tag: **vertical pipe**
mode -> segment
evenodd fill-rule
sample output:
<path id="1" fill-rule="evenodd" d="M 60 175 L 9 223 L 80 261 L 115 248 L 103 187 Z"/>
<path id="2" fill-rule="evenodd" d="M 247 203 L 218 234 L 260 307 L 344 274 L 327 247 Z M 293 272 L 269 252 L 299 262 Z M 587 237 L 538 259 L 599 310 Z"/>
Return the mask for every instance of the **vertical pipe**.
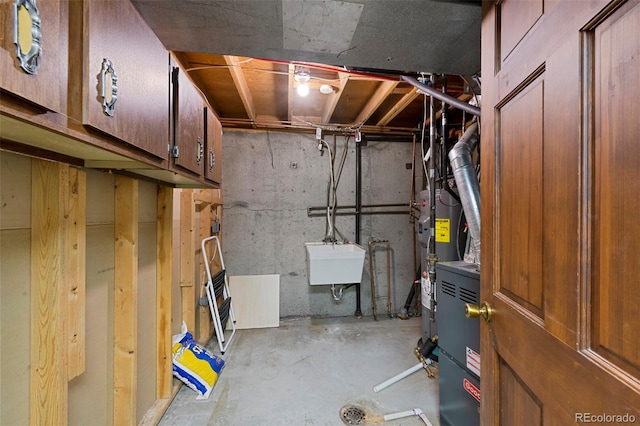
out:
<path id="1" fill-rule="evenodd" d="M 418 267 L 417 262 L 418 252 L 417 245 L 417 230 L 415 224 L 415 219 L 413 209 L 415 202 L 415 180 L 416 146 L 417 138 L 415 133 L 413 134 L 412 149 L 412 157 L 411 180 L 411 190 L 409 211 L 410 217 L 410 223 L 412 227 L 412 233 L 413 271 L 416 271 Z M 418 284 L 414 281 L 412 283 L 409 295 L 407 299 L 409 303 L 405 303 L 405 307 L 408 315 L 408 311 L 411 301 L 415 295 L 415 288 Z M 416 312 L 419 308 L 418 299 L 416 296 Z"/>
<path id="2" fill-rule="evenodd" d="M 374 255 L 372 247 L 376 240 L 370 240 L 368 245 L 369 261 L 370 279 L 371 283 L 372 313 L 373 317 L 377 322 L 377 307 L 376 298 L 375 279 L 374 274 L 373 263 Z"/>
<path id="3" fill-rule="evenodd" d="M 387 262 L 387 309 L 388 317 L 392 319 L 392 305 L 391 284 L 391 265 L 390 258 L 391 254 L 390 247 L 390 242 L 386 240 Z"/>
<path id="4" fill-rule="evenodd" d="M 440 149 L 440 155 L 441 163 L 440 167 L 441 175 L 441 181 L 442 189 L 444 189 L 447 184 L 448 168 L 446 145 L 447 123 L 447 109 L 444 100 L 441 104 L 441 126 Z M 446 75 L 442 75 L 442 92 L 446 95 L 447 85 L 447 79 Z"/>
<path id="5" fill-rule="evenodd" d="M 361 139 L 356 138 L 356 195 L 355 220 L 355 234 L 356 244 L 360 244 L 361 210 L 362 207 L 361 192 Z M 362 317 L 361 304 L 361 283 L 356 283 L 356 310 L 354 315 L 359 318 Z"/>
<path id="6" fill-rule="evenodd" d="M 435 173 L 436 160 L 435 149 L 436 142 L 435 109 L 435 99 L 431 95 L 430 102 L 430 150 L 431 154 L 429 167 L 430 191 L 430 231 L 429 242 L 428 265 L 428 272 L 431 289 L 430 312 L 430 321 L 435 323 L 435 267 L 438 259 L 436 254 L 435 239 L 436 208 Z M 436 83 L 435 75 L 431 75 L 430 80 L 431 87 L 434 88 Z"/>

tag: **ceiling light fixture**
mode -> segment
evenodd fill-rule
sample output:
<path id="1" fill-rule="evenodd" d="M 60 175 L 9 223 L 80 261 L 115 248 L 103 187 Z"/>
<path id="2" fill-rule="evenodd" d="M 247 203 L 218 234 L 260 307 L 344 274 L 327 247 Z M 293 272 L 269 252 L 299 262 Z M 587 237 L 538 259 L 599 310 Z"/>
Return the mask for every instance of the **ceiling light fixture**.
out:
<path id="1" fill-rule="evenodd" d="M 305 97 L 309 94 L 310 90 L 307 84 L 311 78 L 308 70 L 304 68 L 297 67 L 294 72 L 294 79 L 297 83 L 297 92 L 300 97 Z"/>
<path id="2" fill-rule="evenodd" d="M 336 90 L 336 88 L 328 84 L 322 84 L 319 88 L 320 93 L 325 94 L 331 94 L 335 92 Z"/>
<path id="3" fill-rule="evenodd" d="M 303 83 L 299 83 L 296 90 L 297 90 L 298 95 L 302 97 L 306 97 L 309 94 L 310 90 L 308 85 Z"/>
<path id="4" fill-rule="evenodd" d="M 294 80 L 298 82 L 299 83 L 307 83 L 310 79 L 310 75 L 309 71 L 303 68 L 297 68 L 294 73 Z"/>

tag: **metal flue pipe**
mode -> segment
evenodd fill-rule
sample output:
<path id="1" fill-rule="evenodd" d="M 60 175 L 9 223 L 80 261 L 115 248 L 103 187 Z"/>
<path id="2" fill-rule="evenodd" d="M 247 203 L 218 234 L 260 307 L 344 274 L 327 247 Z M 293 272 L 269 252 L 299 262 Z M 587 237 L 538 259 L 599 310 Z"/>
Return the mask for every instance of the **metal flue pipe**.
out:
<path id="1" fill-rule="evenodd" d="M 402 76 L 403 80 L 432 97 L 478 117 L 480 116 L 480 108 L 471 105 L 456 98 L 441 92 L 430 86 L 422 83 L 412 77 Z"/>
<path id="2" fill-rule="evenodd" d="M 475 121 L 465 132 L 449 153 L 449 158 L 461 201 L 472 239 L 472 242 L 477 264 L 480 262 L 480 234 L 481 230 L 480 219 L 480 192 L 479 183 L 471 155 L 476 141 L 476 134 L 478 125 Z"/>

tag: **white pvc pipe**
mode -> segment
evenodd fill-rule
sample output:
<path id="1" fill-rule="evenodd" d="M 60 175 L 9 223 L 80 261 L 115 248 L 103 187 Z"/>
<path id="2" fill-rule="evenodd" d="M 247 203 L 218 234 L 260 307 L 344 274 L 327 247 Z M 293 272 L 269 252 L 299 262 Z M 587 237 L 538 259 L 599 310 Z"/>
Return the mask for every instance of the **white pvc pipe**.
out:
<path id="1" fill-rule="evenodd" d="M 385 421 L 393 420 L 397 419 L 416 415 L 420 417 L 423 422 L 428 426 L 433 426 L 424 413 L 421 409 L 417 408 L 415 409 L 401 412 L 385 415 L 384 418 Z"/>
<path id="2" fill-rule="evenodd" d="M 423 368 L 423 363 L 419 363 L 414 366 L 404 371 L 382 383 L 374 387 L 374 392 L 378 392 L 395 383 L 406 377 Z"/>
<path id="3" fill-rule="evenodd" d="M 407 410 L 409 411 L 404 411 L 396 413 L 384 415 L 384 420 L 387 421 L 413 416 L 415 415 L 414 410 Z"/>

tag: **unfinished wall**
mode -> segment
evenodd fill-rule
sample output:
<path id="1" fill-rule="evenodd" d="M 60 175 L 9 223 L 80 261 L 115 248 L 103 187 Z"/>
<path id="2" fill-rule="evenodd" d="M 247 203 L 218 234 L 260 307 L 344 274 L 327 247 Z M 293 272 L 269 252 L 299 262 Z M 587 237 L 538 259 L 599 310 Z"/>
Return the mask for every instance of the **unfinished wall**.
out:
<path id="1" fill-rule="evenodd" d="M 0 339 L 2 343 L 0 351 L 0 425 L 21 425 L 28 424 L 29 411 L 30 317 L 30 253 L 31 223 L 30 219 L 31 203 L 31 158 L 0 151 Z"/>
<path id="2" fill-rule="evenodd" d="M 90 170 L 87 173 L 87 228 L 86 257 L 86 309 L 89 314 L 86 317 L 86 372 L 69 382 L 69 425 L 82 425 L 92 422 L 98 425 L 113 424 L 113 372 L 111 367 L 113 360 L 113 290 L 115 263 L 114 252 L 114 175 Z"/>
<path id="3" fill-rule="evenodd" d="M 30 378 L 32 360 L 30 356 L 32 325 L 35 315 L 32 306 L 32 196 L 33 164 L 43 161 L 16 154 L 0 151 L 0 338 L 2 342 L 0 356 L 0 424 L 23 425 L 33 423 L 30 412 L 30 404 L 33 400 Z M 86 361 L 78 376 L 68 382 L 68 406 L 64 407 L 70 425 L 114 425 L 114 300 L 116 257 L 114 252 L 115 240 L 115 174 L 85 169 L 86 178 L 86 233 L 86 291 L 83 306 L 86 342 L 82 346 Z M 136 312 L 137 319 L 135 417 L 136 424 L 157 402 L 157 307 L 157 184 L 138 180 L 138 184 L 137 287 L 138 294 Z"/>
<path id="4" fill-rule="evenodd" d="M 329 177 L 329 159 L 327 153 L 320 154 L 315 136 L 286 133 L 231 132 L 226 131 L 223 145 L 224 166 L 223 171 L 224 223 L 222 228 L 224 257 L 229 275 L 280 274 L 280 316 L 347 316 L 355 313 L 355 288 L 346 290 L 342 301 L 337 302 L 331 297 L 330 286 L 309 286 L 307 276 L 305 242 L 322 241 L 325 234 L 325 217 L 307 217 L 307 207 L 326 205 L 326 196 Z M 399 203 L 409 204 L 411 172 L 405 165 L 412 162 L 412 144 L 371 142 L 362 151 L 362 204 Z M 392 249 L 392 285 L 394 289 L 394 313 L 403 304 L 413 280 L 412 226 L 407 215 L 362 216 L 361 231 L 361 245 L 366 248 L 372 238 L 390 240 Z M 345 164 L 339 183 L 338 205 L 355 205 L 355 142 L 351 137 Z M 376 264 L 378 295 L 378 314 L 386 314 L 386 260 L 384 253 L 376 251 Z M 368 259 L 365 259 L 362 292 L 362 313 L 371 316 L 371 297 Z M 355 216 L 337 216 L 336 226 L 349 240 L 355 241 Z M 340 135 L 337 139 L 337 164 L 345 144 L 345 138 Z M 325 140 L 332 145 L 334 136 L 326 136 Z"/>

